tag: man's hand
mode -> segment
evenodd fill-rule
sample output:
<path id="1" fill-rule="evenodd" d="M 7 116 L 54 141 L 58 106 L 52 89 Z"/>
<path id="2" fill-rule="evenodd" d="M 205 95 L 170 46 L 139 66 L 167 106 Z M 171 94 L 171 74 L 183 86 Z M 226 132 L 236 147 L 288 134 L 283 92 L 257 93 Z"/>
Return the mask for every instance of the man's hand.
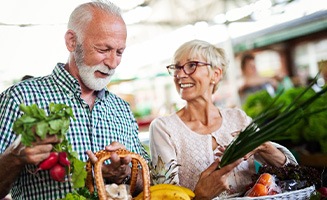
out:
<path id="1" fill-rule="evenodd" d="M 117 142 L 114 142 L 104 148 L 106 151 L 111 152 L 110 163 L 110 164 L 102 166 L 102 172 L 104 179 L 108 180 L 112 183 L 121 184 L 131 173 L 131 169 L 129 165 L 132 159 L 130 156 L 128 156 L 120 158 L 115 152 L 116 150 L 121 149 L 126 149 L 125 146 Z M 91 151 L 87 151 L 87 155 L 88 155 L 92 163 L 94 163 L 98 160 L 97 158 Z"/>
<path id="2" fill-rule="evenodd" d="M 21 136 L 18 136 L 16 140 L 7 148 L 3 154 L 0 154 L 0 177 L 7 177 L 4 179 L 0 180 L 0 199 L 4 198 L 8 194 L 11 187 L 14 182 L 20 175 L 21 171 L 26 164 L 30 164 L 37 165 L 44 160 L 49 157 L 51 150 L 52 152 L 53 145 L 61 141 L 55 136 L 49 136 L 43 140 L 39 139 L 33 143 L 31 147 L 27 147 L 22 144 L 20 140 Z"/>
<path id="3" fill-rule="evenodd" d="M 60 140 L 54 135 L 50 136 L 49 136 L 42 140 L 38 138 L 36 141 L 32 143 L 32 146 L 28 147 L 24 146 L 20 141 L 20 137 L 18 137 L 14 143 L 5 151 L 5 154 L 12 156 L 13 156 L 15 161 L 17 161 L 16 163 L 20 165 L 32 164 L 37 165 L 44 160 L 49 157 L 50 153 L 53 149 L 53 145 L 60 142 Z"/>

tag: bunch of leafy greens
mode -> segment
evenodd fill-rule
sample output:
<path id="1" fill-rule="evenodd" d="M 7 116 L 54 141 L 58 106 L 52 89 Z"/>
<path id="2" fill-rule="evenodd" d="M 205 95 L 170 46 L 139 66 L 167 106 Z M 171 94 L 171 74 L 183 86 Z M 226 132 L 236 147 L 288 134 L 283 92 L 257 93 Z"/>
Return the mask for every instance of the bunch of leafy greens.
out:
<path id="1" fill-rule="evenodd" d="M 307 146 L 308 150 L 315 152 L 327 153 L 327 112 L 321 112 L 314 115 L 306 115 L 305 113 L 314 111 L 325 106 L 327 99 L 327 95 L 324 95 L 323 97 L 316 100 L 306 110 L 299 122 L 293 126 L 288 128 L 284 133 L 279 134 L 274 140 L 290 141 L 292 145 L 315 144 L 318 145 L 313 145 Z M 273 98 L 264 90 L 251 94 L 243 105 L 243 109 L 250 117 L 254 118 L 260 114 L 264 110 L 268 107 L 271 102 L 273 102 Z M 282 105 L 283 107 L 281 110 L 285 109 L 289 104 L 307 88 L 303 87 L 296 87 L 287 90 L 282 93 L 275 103 L 278 105 Z M 316 93 L 314 90 L 308 90 L 298 102 L 302 102 L 309 98 Z"/>
<path id="2" fill-rule="evenodd" d="M 246 100 L 242 106 L 243 110 L 245 111 L 247 115 L 253 118 L 260 115 L 264 109 L 265 110 L 273 101 L 273 97 L 266 91 L 268 90 L 260 90 L 248 96 Z"/>
<path id="3" fill-rule="evenodd" d="M 278 100 L 282 92 L 277 95 L 273 100 L 269 106 L 260 114 L 243 130 L 239 134 L 228 146 L 225 151 L 222 157 L 219 167 L 225 166 L 241 158 L 262 144 L 277 137 L 281 134 L 285 132 L 291 127 L 299 122 L 304 116 L 308 117 L 327 110 L 327 106 L 308 111 L 309 106 L 318 99 L 325 94 L 327 90 L 327 86 L 324 86 L 320 91 L 316 92 L 312 95 L 304 100 L 302 98 L 307 92 L 311 90 L 317 79 L 318 75 L 317 75 L 311 84 L 306 87 L 296 98 L 292 99 L 290 103 L 285 108 L 282 104 L 278 104 Z"/>
<path id="4" fill-rule="evenodd" d="M 41 109 L 35 104 L 28 106 L 21 104 L 20 109 L 24 114 L 14 122 L 13 129 L 16 133 L 21 136 L 21 143 L 27 146 L 32 146 L 37 139 L 38 136 L 41 140 L 44 139 L 49 135 L 56 135 L 62 142 L 54 145 L 54 151 L 59 152 L 66 152 L 68 156 L 67 158 L 71 163 L 68 174 L 72 174 L 71 180 L 74 188 L 79 188 L 85 186 L 86 171 L 84 167 L 86 163 L 80 160 L 79 160 L 77 152 L 73 151 L 72 147 L 66 137 L 66 134 L 69 128 L 70 122 L 70 118 L 75 119 L 73 113 L 72 108 L 64 104 L 49 103 L 49 115 L 47 115 L 45 111 Z"/>
<path id="5" fill-rule="evenodd" d="M 98 195 L 96 191 L 95 192 L 91 194 L 87 188 L 85 187 L 84 187 L 76 190 L 71 193 L 66 194 L 65 198 L 59 200 L 99 200 Z"/>

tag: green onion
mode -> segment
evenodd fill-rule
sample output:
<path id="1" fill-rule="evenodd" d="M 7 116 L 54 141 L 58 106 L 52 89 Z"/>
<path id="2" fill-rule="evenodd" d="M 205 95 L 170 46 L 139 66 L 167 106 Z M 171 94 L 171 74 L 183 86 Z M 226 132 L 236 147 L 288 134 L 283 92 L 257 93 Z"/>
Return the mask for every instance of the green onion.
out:
<path id="1" fill-rule="evenodd" d="M 241 158 L 265 142 L 266 142 L 278 137 L 279 134 L 284 133 L 288 129 L 299 122 L 302 117 L 319 113 L 327 110 L 327 106 L 310 112 L 305 112 L 312 103 L 323 95 L 327 92 L 327 86 L 324 86 L 321 90 L 302 102 L 299 102 L 305 93 L 316 83 L 319 73 L 317 75 L 311 83 L 311 84 L 306 87 L 304 91 L 293 100 L 291 104 L 284 109 L 282 105 L 276 105 L 277 100 L 281 95 L 283 91 L 278 94 L 273 100 L 266 110 L 265 110 L 255 118 L 253 120 L 244 130 L 240 131 L 239 135 L 230 143 L 224 152 L 220 164 L 218 168 L 223 167 Z"/>

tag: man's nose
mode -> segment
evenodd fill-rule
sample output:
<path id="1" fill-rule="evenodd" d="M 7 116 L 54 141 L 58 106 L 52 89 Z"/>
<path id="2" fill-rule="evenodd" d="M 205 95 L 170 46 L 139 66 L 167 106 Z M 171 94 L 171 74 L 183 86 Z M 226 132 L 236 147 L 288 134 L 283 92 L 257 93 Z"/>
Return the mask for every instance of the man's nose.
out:
<path id="1" fill-rule="evenodd" d="M 104 60 L 104 64 L 110 68 L 110 69 L 114 69 L 120 64 L 121 58 L 122 57 L 117 56 L 116 53 L 112 52 L 108 52 L 105 59 Z"/>

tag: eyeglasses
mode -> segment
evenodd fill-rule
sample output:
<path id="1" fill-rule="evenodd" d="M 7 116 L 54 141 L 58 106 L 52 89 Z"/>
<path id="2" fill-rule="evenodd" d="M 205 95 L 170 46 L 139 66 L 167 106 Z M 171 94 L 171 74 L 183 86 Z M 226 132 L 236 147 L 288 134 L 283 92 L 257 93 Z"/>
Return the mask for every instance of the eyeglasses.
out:
<path id="1" fill-rule="evenodd" d="M 172 64 L 166 67 L 168 71 L 169 74 L 175 77 L 177 76 L 177 75 L 180 71 L 182 69 L 186 75 L 190 75 L 194 73 L 195 72 L 197 67 L 205 66 L 210 65 L 211 67 L 211 64 L 203 62 L 197 61 L 191 61 L 189 62 L 188 62 L 183 65 Z"/>

